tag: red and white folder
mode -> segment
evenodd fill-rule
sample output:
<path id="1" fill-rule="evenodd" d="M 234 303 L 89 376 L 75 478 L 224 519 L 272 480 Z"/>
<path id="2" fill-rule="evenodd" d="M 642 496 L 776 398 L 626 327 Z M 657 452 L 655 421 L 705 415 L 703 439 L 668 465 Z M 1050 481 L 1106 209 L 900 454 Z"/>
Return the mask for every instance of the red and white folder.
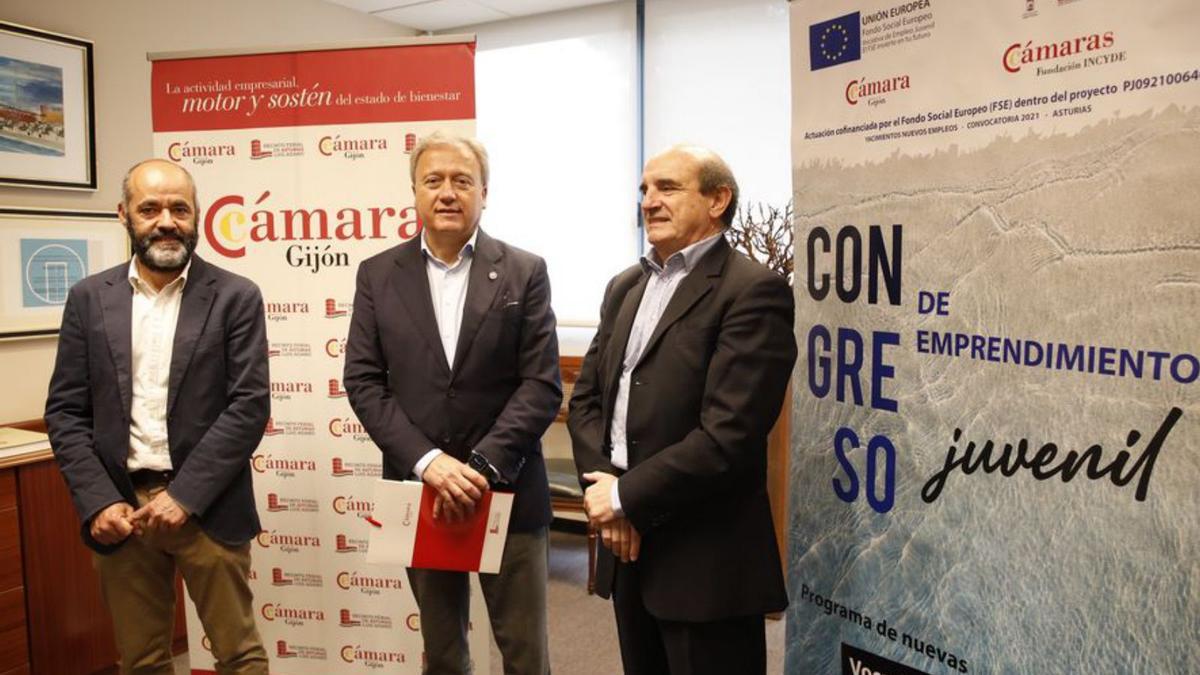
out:
<path id="1" fill-rule="evenodd" d="M 395 481 L 381 479 L 376 483 L 371 535 L 367 555 L 367 563 L 384 564 L 398 564 L 413 568 L 498 573 L 506 539 L 513 498 L 512 493 L 490 491 L 486 492 L 472 517 L 462 523 L 448 524 L 443 520 L 434 520 L 432 512 L 437 492 L 418 481 Z"/>

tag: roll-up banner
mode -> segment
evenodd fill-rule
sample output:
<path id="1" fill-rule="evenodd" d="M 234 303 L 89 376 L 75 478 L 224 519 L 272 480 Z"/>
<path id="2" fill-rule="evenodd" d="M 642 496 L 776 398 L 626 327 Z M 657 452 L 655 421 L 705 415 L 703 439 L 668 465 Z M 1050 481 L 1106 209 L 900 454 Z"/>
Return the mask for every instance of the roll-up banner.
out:
<path id="1" fill-rule="evenodd" d="M 420 138 L 436 130 L 474 135 L 474 38 L 458 37 L 406 39 L 380 44 L 231 53 L 151 55 L 154 153 L 187 168 L 196 179 L 201 210 L 199 254 L 212 263 L 255 280 L 263 292 L 268 328 L 272 410 L 265 437 L 252 461 L 257 502 L 264 529 L 252 544 L 254 609 L 275 673 L 420 672 L 423 657 L 418 614 L 403 567 L 366 563 L 374 482 L 381 474 L 381 455 L 349 407 L 341 378 L 357 266 L 362 260 L 419 234 L 409 171 L 409 153 Z M 212 673 L 213 657 L 189 600 L 188 629 L 192 673 Z M 488 638 L 486 616 L 476 587 L 472 618 L 472 649 L 479 672 L 487 672 Z"/>
<path id="2" fill-rule="evenodd" d="M 1182 0 L 1142 3 L 1113 0 L 802 0 L 791 8 L 798 365 L 793 403 L 787 673 L 1195 673 L 1200 666 L 1200 165 L 1200 9 Z"/>

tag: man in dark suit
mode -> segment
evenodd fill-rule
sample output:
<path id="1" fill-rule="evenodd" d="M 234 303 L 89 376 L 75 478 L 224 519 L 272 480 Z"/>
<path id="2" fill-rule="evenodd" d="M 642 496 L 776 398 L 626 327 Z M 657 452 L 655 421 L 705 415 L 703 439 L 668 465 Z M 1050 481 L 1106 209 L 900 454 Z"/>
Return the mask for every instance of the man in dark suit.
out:
<path id="1" fill-rule="evenodd" d="M 391 479 L 420 479 L 437 491 L 433 515 L 452 523 L 468 516 L 487 490 L 497 488 L 515 492 L 508 537 L 498 575 L 480 574 L 481 587 L 506 673 L 537 675 L 549 672 L 546 631 L 547 527 L 551 519 L 547 479 L 539 441 L 561 405 L 556 329 L 545 262 L 540 258 L 487 236 L 478 226 L 487 195 L 488 163 L 485 148 L 475 140 L 436 134 L 420 141 L 409 159 L 416 205 L 423 235 L 364 261 L 359 268 L 353 315 L 347 346 L 344 379 L 352 407 L 383 455 L 383 477 Z M 466 641 L 469 587 L 466 573 L 411 569 L 407 572 L 420 610 L 426 673 L 468 673 L 471 667 Z"/>
<path id="2" fill-rule="evenodd" d="M 136 164 L 125 177 L 118 215 L 127 228 L 135 253 L 131 262 L 88 277 L 71 288 L 65 307 L 45 415 L 53 449 L 81 519 L 83 540 L 93 551 L 105 601 L 112 614 L 122 673 L 171 673 L 176 567 L 181 572 L 196 605 L 221 673 L 267 673 L 267 658 L 255 625 L 248 581 L 250 539 L 260 531 L 252 490 L 249 458 L 262 437 L 269 412 L 269 386 L 263 302 L 258 288 L 250 281 L 215 267 L 195 256 L 198 210 L 194 181 L 184 169 L 161 159 Z"/>
<path id="3" fill-rule="evenodd" d="M 764 613 L 782 610 L 787 602 L 765 486 L 767 436 L 777 416 L 797 353 L 793 335 L 793 297 L 786 280 L 730 249 L 722 234 L 735 215 L 738 189 L 731 171 L 717 155 L 697 147 L 678 147 L 652 158 L 644 168 L 641 205 L 651 249 L 643 260 L 614 277 L 604 293 L 599 329 L 589 348 L 571 400 L 568 424 L 582 481 L 589 520 L 599 528 L 605 547 L 597 561 L 598 594 L 613 598 L 625 672 L 638 675 L 765 672 Z"/>

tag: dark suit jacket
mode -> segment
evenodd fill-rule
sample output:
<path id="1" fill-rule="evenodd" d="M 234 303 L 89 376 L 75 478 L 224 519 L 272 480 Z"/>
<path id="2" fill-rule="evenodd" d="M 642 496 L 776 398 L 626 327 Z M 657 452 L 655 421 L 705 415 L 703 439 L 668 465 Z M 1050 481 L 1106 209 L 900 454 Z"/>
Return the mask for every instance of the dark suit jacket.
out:
<path id="1" fill-rule="evenodd" d="M 167 418 L 169 450 L 176 475 L 168 490 L 213 539 L 231 545 L 246 543 L 261 530 L 254 502 L 249 459 L 263 435 L 270 408 L 267 345 L 263 301 L 256 284 L 193 256 L 176 326 L 170 370 Z M 89 536 L 90 521 L 100 510 L 118 501 L 137 502 L 127 471 L 132 391 L 131 349 L 132 293 L 126 263 L 86 278 L 71 288 L 64 310 L 57 355 L 45 412 L 51 443 L 81 519 L 84 542 L 102 554 L 118 548 L 100 545 Z"/>
<path id="2" fill-rule="evenodd" d="M 347 343 L 344 378 L 351 406 L 383 455 L 384 478 L 410 480 L 416 462 L 436 447 L 465 463 L 472 449 L 487 458 L 512 485 L 515 495 L 509 531 L 527 531 L 546 526 L 551 520 L 547 480 L 540 439 L 560 408 L 561 393 L 556 330 L 545 263 L 543 259 L 478 232 L 453 365 L 447 362 L 434 314 L 425 260 L 417 238 L 363 261 L 358 270 L 354 310 Z"/>
<path id="3" fill-rule="evenodd" d="M 735 252 L 721 238 L 677 288 L 633 372 L 626 425 L 629 468 L 617 482 L 621 507 L 643 539 L 638 564 L 644 604 L 652 615 L 665 620 L 706 621 L 782 610 L 787 602 L 765 485 L 767 436 L 778 414 L 796 356 L 793 328 L 794 302 L 786 280 Z M 611 463 L 610 426 L 626 345 L 649 275 L 637 264 L 616 276 L 606 288 L 598 331 L 589 348 L 571 400 L 568 423 L 579 473 L 598 471 L 621 474 Z M 606 598 L 612 591 L 614 557 L 605 549 L 598 560 L 597 591 Z"/>

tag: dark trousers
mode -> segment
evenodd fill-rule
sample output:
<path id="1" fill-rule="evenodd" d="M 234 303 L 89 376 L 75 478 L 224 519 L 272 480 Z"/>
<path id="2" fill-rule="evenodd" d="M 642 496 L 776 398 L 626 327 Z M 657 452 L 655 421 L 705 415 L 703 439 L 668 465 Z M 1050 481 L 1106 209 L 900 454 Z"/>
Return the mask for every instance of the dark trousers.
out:
<path id="1" fill-rule="evenodd" d="M 479 578 L 494 637 L 503 659 L 503 672 L 507 675 L 546 675 L 550 672 L 547 636 L 547 615 L 548 541 L 546 527 L 529 533 L 509 533 L 498 574 L 480 574 Z M 425 656 L 423 671 L 426 675 L 467 675 L 473 672 L 467 642 L 470 591 L 467 573 L 409 568 L 408 575 L 419 609 Z"/>
<path id="2" fill-rule="evenodd" d="M 617 562 L 613 597 L 622 661 L 626 675 L 725 675 L 732 673 L 749 675 L 766 673 L 765 625 L 763 616 L 738 617 L 707 622 L 683 622 L 662 620 L 651 615 L 643 604 L 637 563 L 625 564 Z M 701 594 L 705 589 L 695 589 Z"/>

